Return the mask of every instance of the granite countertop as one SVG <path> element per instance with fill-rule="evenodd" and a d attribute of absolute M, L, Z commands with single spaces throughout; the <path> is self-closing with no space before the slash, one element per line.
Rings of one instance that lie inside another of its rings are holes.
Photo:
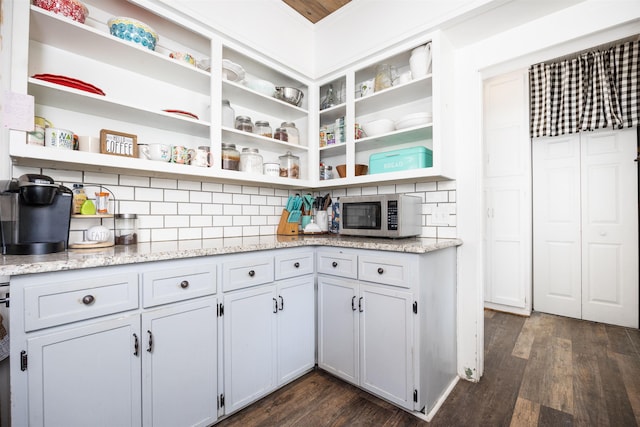
<path fill-rule="evenodd" d="M 247 237 L 140 243 L 136 245 L 118 246 L 101 249 L 72 249 L 59 253 L 43 255 L 4 255 L 0 264 L 0 275 L 7 279 L 11 276 L 28 274 L 137 263 L 226 254 L 249 252 L 253 251 L 306 246 L 326 246 L 389 251 L 421 254 L 462 244 L 461 239 L 442 239 L 420 238 L 391 239 L 353 237 L 329 235 L 307 236 L 286 236 L 273 235 Z"/>

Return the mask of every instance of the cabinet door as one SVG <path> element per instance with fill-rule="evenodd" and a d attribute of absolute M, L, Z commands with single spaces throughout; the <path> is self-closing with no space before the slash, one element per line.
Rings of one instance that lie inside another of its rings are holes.
<path fill-rule="evenodd" d="M 395 290 L 391 288 L 361 284 L 360 296 L 361 302 L 359 307 L 360 315 L 360 386 L 406 409 L 413 409 L 413 332 L 412 293 Z"/>
<path fill-rule="evenodd" d="M 357 384 L 359 379 L 358 340 L 358 312 L 357 283 L 352 281 L 334 277 L 318 276 L 318 366 L 347 381 Z"/>
<path fill-rule="evenodd" d="M 145 312 L 142 316 L 142 337 L 141 352 L 143 360 L 143 421 L 145 426 L 207 426 L 216 421 L 217 415 L 216 405 L 217 393 L 217 329 L 216 298 L 209 297 L 186 303 L 176 304 L 163 308 Z"/>
<path fill-rule="evenodd" d="M 29 426 L 105 426 L 139 426 L 141 422 L 140 360 L 138 356 L 142 350 L 135 345 L 140 336 L 138 316 L 124 317 L 119 319 L 95 323 L 85 326 L 72 328 L 29 339 L 27 343 L 28 356 Z"/>
<path fill-rule="evenodd" d="M 278 311 L 277 318 L 278 338 L 277 343 L 278 359 L 278 385 L 285 383 L 314 367 L 315 361 L 315 304 L 314 277 L 309 275 L 279 283 L 277 287 Z"/>
<path fill-rule="evenodd" d="M 274 286 L 265 286 L 232 293 L 224 295 L 224 331 L 225 413 L 230 413 L 252 402 L 275 388 L 276 384 L 275 344 L 276 340 L 276 319 L 277 303 Z"/>

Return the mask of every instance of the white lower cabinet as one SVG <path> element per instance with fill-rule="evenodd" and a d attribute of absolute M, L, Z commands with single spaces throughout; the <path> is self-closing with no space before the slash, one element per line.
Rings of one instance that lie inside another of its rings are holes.
<path fill-rule="evenodd" d="M 371 284 L 359 283 L 353 280 L 327 276 L 318 276 L 319 330 L 319 352 L 318 363 L 320 367 L 347 381 L 355 384 L 407 409 L 413 409 L 413 346 L 412 293 Z"/>
<path fill-rule="evenodd" d="M 185 426 L 208 426 L 217 420 L 217 310 L 216 297 L 205 297 L 184 303 L 180 303 L 144 312 L 142 316 L 142 344 L 139 350 L 142 360 L 142 389 L 143 425 L 156 427 Z"/>
<path fill-rule="evenodd" d="M 88 325 L 70 327 L 56 332 L 39 335 L 27 340 L 27 364 L 23 363 L 24 371 L 18 373 L 28 377 L 28 423 L 17 412 L 12 413 L 13 425 L 83 427 L 88 425 L 97 426 L 139 426 L 141 422 L 141 359 L 135 355 L 135 343 L 140 334 L 140 318 L 136 315 L 108 321 L 94 322 Z"/>
<path fill-rule="evenodd" d="M 315 360 L 315 310 L 314 275 L 307 275 L 271 284 L 224 294 L 224 397 L 225 413 L 229 414 L 249 404 L 283 384 L 313 368 Z"/>
<path fill-rule="evenodd" d="M 385 253 L 378 251 L 331 249 L 318 250 L 318 366 L 327 371 L 407 410 L 430 412 L 456 377 L 455 298 L 455 247 L 426 254 Z"/>

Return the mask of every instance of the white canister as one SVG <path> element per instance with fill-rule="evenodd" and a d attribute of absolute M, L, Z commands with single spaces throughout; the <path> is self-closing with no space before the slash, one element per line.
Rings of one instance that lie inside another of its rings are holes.
<path fill-rule="evenodd" d="M 411 52 L 410 61 L 410 66 L 411 74 L 413 79 L 417 79 L 425 76 L 428 74 L 431 67 L 431 42 L 413 49 Z"/>
<path fill-rule="evenodd" d="M 45 129 L 45 146 L 72 150 L 74 137 L 72 131 L 64 129 L 50 127 Z"/>
<path fill-rule="evenodd" d="M 96 153 L 100 153 L 100 138 L 91 136 L 78 136 L 79 144 L 79 150 L 82 151 Z"/>
<path fill-rule="evenodd" d="M 279 176 L 280 170 L 279 163 L 275 162 L 268 162 L 263 164 L 263 167 L 264 175 L 273 176 Z"/>

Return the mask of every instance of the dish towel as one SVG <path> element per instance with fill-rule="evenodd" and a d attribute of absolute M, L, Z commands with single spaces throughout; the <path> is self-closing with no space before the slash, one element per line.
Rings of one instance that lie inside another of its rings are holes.
<path fill-rule="evenodd" d="M 0 362 L 9 356 L 9 338 L 8 333 L 6 329 L 3 324 L 3 319 L 0 313 Z"/>

